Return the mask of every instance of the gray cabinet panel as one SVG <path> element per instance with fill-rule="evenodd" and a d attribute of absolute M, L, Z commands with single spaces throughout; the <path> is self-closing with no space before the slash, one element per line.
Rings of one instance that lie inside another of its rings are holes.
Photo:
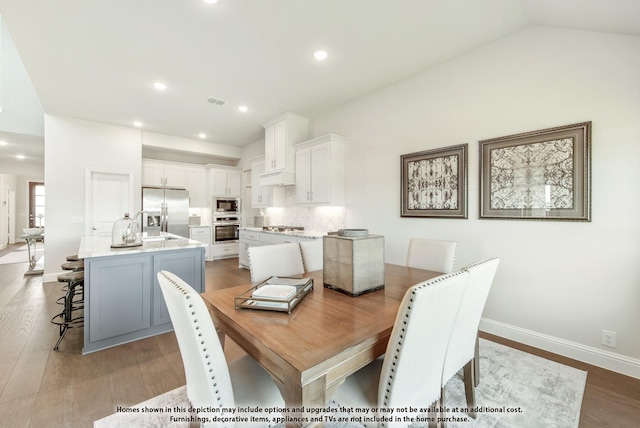
<path fill-rule="evenodd" d="M 90 330 L 89 335 L 91 341 L 96 341 L 148 328 L 151 320 L 150 312 L 150 285 L 151 263 L 149 256 L 135 257 L 130 256 L 125 258 L 112 258 L 92 263 L 90 273 L 90 280 L 91 288 L 88 294 L 91 309 L 89 323 Z"/>
<path fill-rule="evenodd" d="M 171 320 L 157 278 L 157 273 L 161 270 L 165 270 L 173 273 L 182 279 L 190 285 L 201 294 L 203 283 L 203 271 L 202 267 L 204 264 L 203 255 L 203 251 L 192 251 L 164 254 L 159 254 L 154 256 L 153 286 L 153 314 L 152 325 L 156 326 L 171 322 Z"/>

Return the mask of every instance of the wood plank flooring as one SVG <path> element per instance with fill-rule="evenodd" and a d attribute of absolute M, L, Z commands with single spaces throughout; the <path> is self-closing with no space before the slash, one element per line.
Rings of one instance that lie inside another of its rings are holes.
<path fill-rule="evenodd" d="M 113 413 L 115 405 L 130 406 L 183 385 L 185 381 L 182 362 L 174 334 L 168 333 L 84 356 L 81 355 L 82 341 L 82 329 L 72 329 L 63 340 L 58 351 L 52 349 L 58 337 L 58 328 L 49 321 L 62 308 L 54 301 L 63 294 L 59 283 L 42 283 L 42 276 L 23 277 L 27 266 L 26 262 L 0 265 L 0 342 L 1 346 L 0 373 L 0 428 L 34 427 L 91 427 L 93 421 Z M 485 338 L 581 369 L 589 371 L 581 415 L 580 428 L 619 427 L 640 427 L 640 380 L 631 378 L 487 334 L 480 334 Z M 206 263 L 206 286 L 208 290 L 249 283 L 249 271 L 237 268 L 237 258 Z M 243 353 L 234 343 L 228 340 L 225 347 L 228 359 L 232 359 Z M 0 251 L 0 256 L 18 248 L 21 244 Z"/>

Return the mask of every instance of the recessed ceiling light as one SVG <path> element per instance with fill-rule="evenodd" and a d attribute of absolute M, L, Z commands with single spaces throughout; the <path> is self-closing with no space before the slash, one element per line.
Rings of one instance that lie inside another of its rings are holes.
<path fill-rule="evenodd" d="M 327 51 L 323 50 L 316 50 L 313 54 L 313 55 L 317 60 L 321 61 L 326 59 L 328 55 Z"/>
<path fill-rule="evenodd" d="M 207 138 L 207 134 L 203 133 L 199 133 L 198 136 L 199 138 L 203 139 Z"/>
<path fill-rule="evenodd" d="M 134 120 L 133 125 L 137 127 L 142 127 L 143 125 L 143 123 L 139 121 L 135 121 Z"/>
<path fill-rule="evenodd" d="M 9 143 L 5 141 L 0 141 L 0 146 L 7 146 Z"/>
<path fill-rule="evenodd" d="M 26 158 L 26 157 L 27 156 L 18 154 L 17 156 L 16 154 L 16 158 L 20 160 L 22 160 Z"/>
<path fill-rule="evenodd" d="M 244 112 L 243 113 L 248 111 L 248 107 L 243 105 L 241 106 L 239 106 L 238 109 L 240 112 Z"/>
<path fill-rule="evenodd" d="M 202 0 L 206 3 L 210 4 L 214 4 L 218 2 L 218 0 Z"/>
<path fill-rule="evenodd" d="M 165 84 L 161 82 L 154 82 L 153 84 L 154 88 L 161 91 L 166 89 L 167 88 L 166 84 Z"/>

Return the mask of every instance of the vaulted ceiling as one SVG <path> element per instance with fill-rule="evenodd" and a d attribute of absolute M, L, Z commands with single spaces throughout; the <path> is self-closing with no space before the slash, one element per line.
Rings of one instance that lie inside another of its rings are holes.
<path fill-rule="evenodd" d="M 134 121 L 142 122 L 143 130 L 196 139 L 199 133 L 207 134 L 204 140 L 243 147 L 264 137 L 260 124 L 286 110 L 311 117 L 531 25 L 540 25 L 640 35 L 640 1 L 634 0 L 303 0 L 219 0 L 213 5 L 200 0 L 46 0 L 0 0 L 0 13 L 9 30 L 45 113 L 132 127 Z M 317 61 L 312 54 L 322 48 L 329 54 L 324 61 Z M 207 102 L 209 96 L 225 101 L 224 105 Z M 155 81 L 166 84 L 164 91 L 153 88 Z M 246 105 L 247 112 L 237 110 Z"/>

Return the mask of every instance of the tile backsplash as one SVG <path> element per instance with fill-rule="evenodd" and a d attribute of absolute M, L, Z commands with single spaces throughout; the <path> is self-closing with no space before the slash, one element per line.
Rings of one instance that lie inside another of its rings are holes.
<path fill-rule="evenodd" d="M 277 207 L 267 208 L 263 211 L 268 218 L 268 225 L 302 226 L 309 231 L 327 232 L 345 228 L 346 222 L 346 211 L 344 207 L 340 206 L 332 206 L 310 207 L 299 206 L 295 204 L 295 189 L 292 187 L 286 189 L 286 207 Z"/>

